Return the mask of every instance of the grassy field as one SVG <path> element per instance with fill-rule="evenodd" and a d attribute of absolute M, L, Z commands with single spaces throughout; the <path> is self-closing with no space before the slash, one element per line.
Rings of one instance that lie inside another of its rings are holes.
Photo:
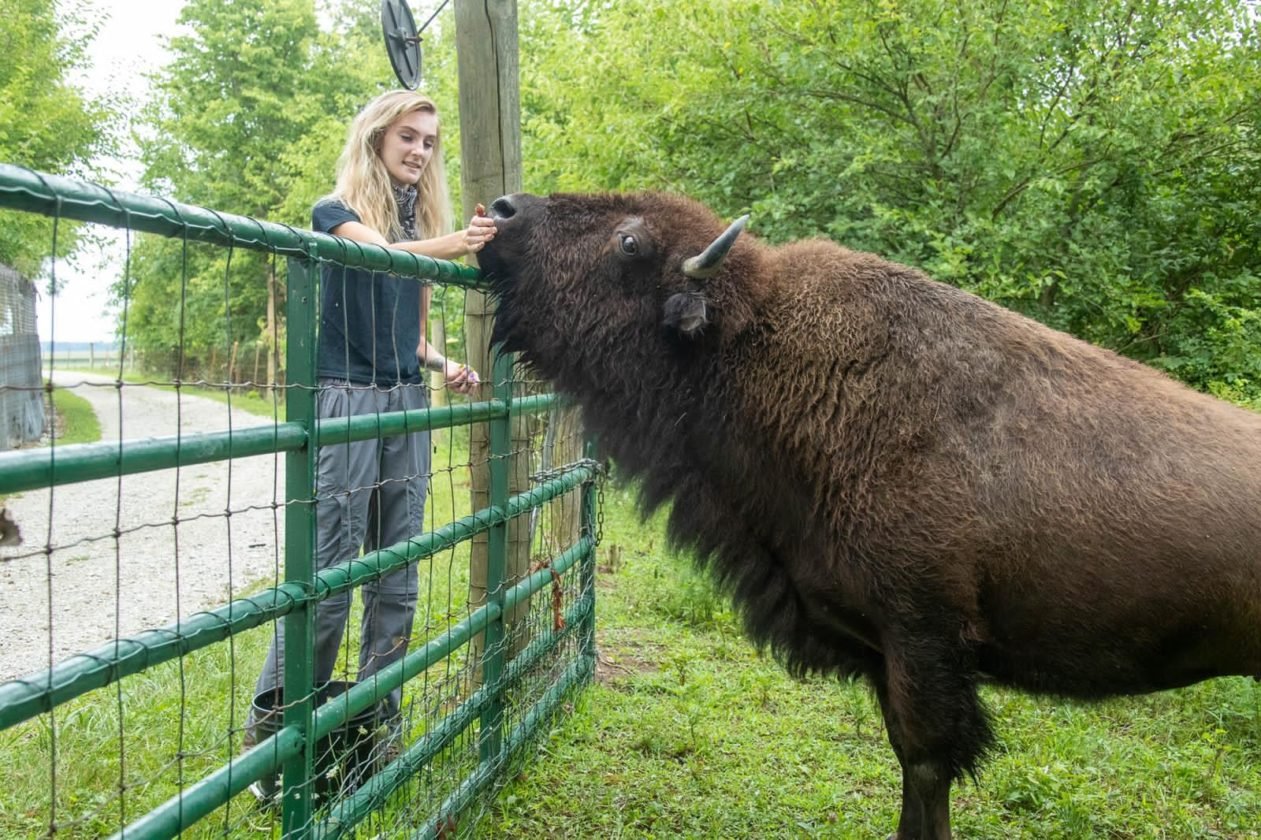
<path fill-rule="evenodd" d="M 581 694 L 523 770 L 469 828 L 482 838 L 696 837 L 701 838 L 862 838 L 887 836 L 896 822 L 900 777 L 867 687 L 821 679 L 795 681 L 749 646 L 724 600 L 681 558 L 665 550 L 660 517 L 642 525 L 632 510 L 632 490 L 609 486 L 598 582 L 600 663 L 597 682 Z M 975 838 L 1261 838 L 1261 684 L 1230 678 L 1162 694 L 1084 706 L 987 688 L 983 696 L 994 714 L 1000 744 L 978 780 L 958 786 L 952 799 L 956 836 Z M 0 734 L 0 837 L 44 836 L 49 824 L 49 788 L 57 790 L 58 837 L 90 837 L 134 817 L 234 754 L 252 680 L 268 639 L 263 628 L 223 644 L 72 702 L 57 713 Z M 244 796 L 185 836 L 273 836 L 276 822 Z M 446 478 L 435 482 L 430 510 L 438 525 L 457 512 L 468 486 Z M 465 580 L 449 572 L 467 564 L 463 557 L 441 559 L 444 593 L 427 593 L 430 603 L 451 604 Z"/>
<path fill-rule="evenodd" d="M 627 490 L 609 491 L 599 584 L 600 679 L 578 699 L 574 715 L 556 728 L 532 765 L 504 791 L 477 829 L 480 838 L 537 837 L 871 838 L 888 836 L 896 824 L 901 779 L 873 698 L 865 686 L 820 679 L 796 682 L 742 639 L 737 620 L 683 559 L 663 551 L 661 521 L 638 525 Z M 1226 678 L 1179 691 L 1088 706 L 993 689 L 984 690 L 1001 743 L 978 781 L 957 787 L 952 800 L 956 837 L 985 838 L 1261 838 L 1261 683 Z"/>

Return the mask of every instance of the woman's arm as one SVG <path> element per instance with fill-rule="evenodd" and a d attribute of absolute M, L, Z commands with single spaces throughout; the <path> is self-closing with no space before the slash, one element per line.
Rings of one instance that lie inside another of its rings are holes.
<path fill-rule="evenodd" d="M 449 260 L 479 251 L 495 236 L 495 225 L 493 219 L 484 215 L 475 215 L 466 229 L 434 238 L 390 243 L 380 233 L 360 222 L 348 221 L 334 227 L 329 233 L 348 239 L 407 251 L 414 254 Z"/>
<path fill-rule="evenodd" d="M 471 393 L 480 382 L 477 372 L 470 367 L 451 361 L 429 341 L 427 335 L 427 326 L 432 294 L 432 287 L 426 286 L 422 289 L 419 307 L 420 327 L 420 341 L 417 348 L 417 353 L 422 368 L 442 373 L 446 386 L 456 393 L 465 394 Z"/>

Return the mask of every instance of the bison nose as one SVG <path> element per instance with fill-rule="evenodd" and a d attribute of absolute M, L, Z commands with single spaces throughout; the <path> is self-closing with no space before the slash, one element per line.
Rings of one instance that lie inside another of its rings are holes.
<path fill-rule="evenodd" d="M 490 206 L 491 214 L 494 218 L 506 219 L 510 218 L 516 214 L 517 209 L 512 196 L 502 196 L 493 201 Z"/>

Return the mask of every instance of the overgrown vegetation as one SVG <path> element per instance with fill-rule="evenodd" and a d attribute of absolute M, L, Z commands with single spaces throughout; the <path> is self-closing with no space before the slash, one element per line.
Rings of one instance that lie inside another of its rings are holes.
<path fill-rule="evenodd" d="M 643 0 L 616 4 L 553 0 L 520 7 L 524 186 L 534 191 L 663 188 L 694 195 L 727 217 L 751 211 L 753 232 L 772 241 L 821 235 L 916 266 L 1077 336 L 1160 367 L 1198 388 L 1249 404 L 1261 397 L 1261 161 L 1261 58 L 1255 4 L 1242 0 L 1171 4 L 1160 0 L 958 4 L 935 0 L 781 3 L 738 0 Z M 334 163 L 348 120 L 392 78 L 379 42 L 375 7 L 335 3 L 331 28 L 322 29 L 308 2 L 289 0 L 248 9 L 224 0 L 189 0 L 181 15 L 189 33 L 176 38 L 142 130 L 146 186 L 179 200 L 306 227 L 311 203 L 331 188 Z M 178 346 L 191 367 L 224 357 L 235 343 L 283 341 L 283 325 L 269 325 L 265 311 L 274 269 L 261 255 L 219 253 L 143 236 L 135 249 L 132 277 L 116 291 L 130 298 L 130 341 L 155 358 Z M 426 34 L 424 89 L 444 111 L 450 182 L 459 185 L 453 21 L 441 15 Z M 457 311 L 462 295 L 452 288 L 445 305 Z"/>
<path fill-rule="evenodd" d="M 751 211 L 753 232 L 774 241 L 821 235 L 910 264 L 1082 338 L 1156 365 L 1203 390 L 1228 391 L 1253 401 L 1261 391 L 1261 100 L 1261 49 L 1255 4 L 1234 0 L 1194 3 L 1041 0 L 1037 2 L 917 0 L 784 3 L 737 0 L 656 0 L 606 5 L 558 0 L 536 7 L 525 25 L 523 67 L 527 185 L 537 190 L 667 187 L 704 199 L 727 218 Z"/>
<path fill-rule="evenodd" d="M 531 765 L 504 791 L 478 827 L 478 837 L 618 838 L 623 837 L 884 837 L 897 820 L 901 779 L 873 698 L 865 685 L 818 679 L 796 681 L 752 649 L 723 600 L 692 569 L 688 559 L 665 552 L 661 517 L 642 527 L 631 509 L 633 490 L 609 490 L 599 583 L 599 681 L 578 698 L 574 715 L 555 728 Z M 1261 685 L 1243 678 L 1218 680 L 1174 692 L 1086 705 L 987 688 L 983 694 L 996 719 L 1000 744 L 977 784 L 965 783 L 954 793 L 955 832 L 967 838 L 1244 838 L 1261 836 Z"/>

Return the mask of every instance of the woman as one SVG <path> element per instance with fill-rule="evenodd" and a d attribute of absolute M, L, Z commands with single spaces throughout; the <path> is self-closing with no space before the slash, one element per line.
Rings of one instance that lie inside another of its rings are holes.
<path fill-rule="evenodd" d="M 338 163 L 335 190 L 313 207 L 313 229 L 356 241 L 448 260 L 478 252 L 496 233 L 492 219 L 475 215 L 467 228 L 452 232 L 436 107 L 429 98 L 402 89 L 377 96 L 353 120 Z M 322 270 L 321 317 L 317 362 L 319 418 L 425 409 L 428 403 L 421 367 L 442 373 L 447 387 L 468 394 L 479 382 L 476 372 L 449 359 L 425 337 L 432 289 L 414 279 L 326 264 Z M 402 541 L 421 532 L 430 465 L 428 432 L 320 447 L 316 493 L 316 567 L 321 569 Z M 414 562 L 361 587 L 364 600 L 358 668 L 360 682 L 406 654 L 417 597 L 417 570 Z M 350 591 L 323 600 L 317 609 L 314 674 L 317 687 L 330 680 L 350 608 Z M 259 695 L 283 685 L 283 631 L 280 622 L 256 689 Z M 402 689 L 396 689 L 385 699 L 385 712 L 393 731 L 398 732 Z M 246 731 L 246 747 L 257 741 L 253 709 Z"/>

